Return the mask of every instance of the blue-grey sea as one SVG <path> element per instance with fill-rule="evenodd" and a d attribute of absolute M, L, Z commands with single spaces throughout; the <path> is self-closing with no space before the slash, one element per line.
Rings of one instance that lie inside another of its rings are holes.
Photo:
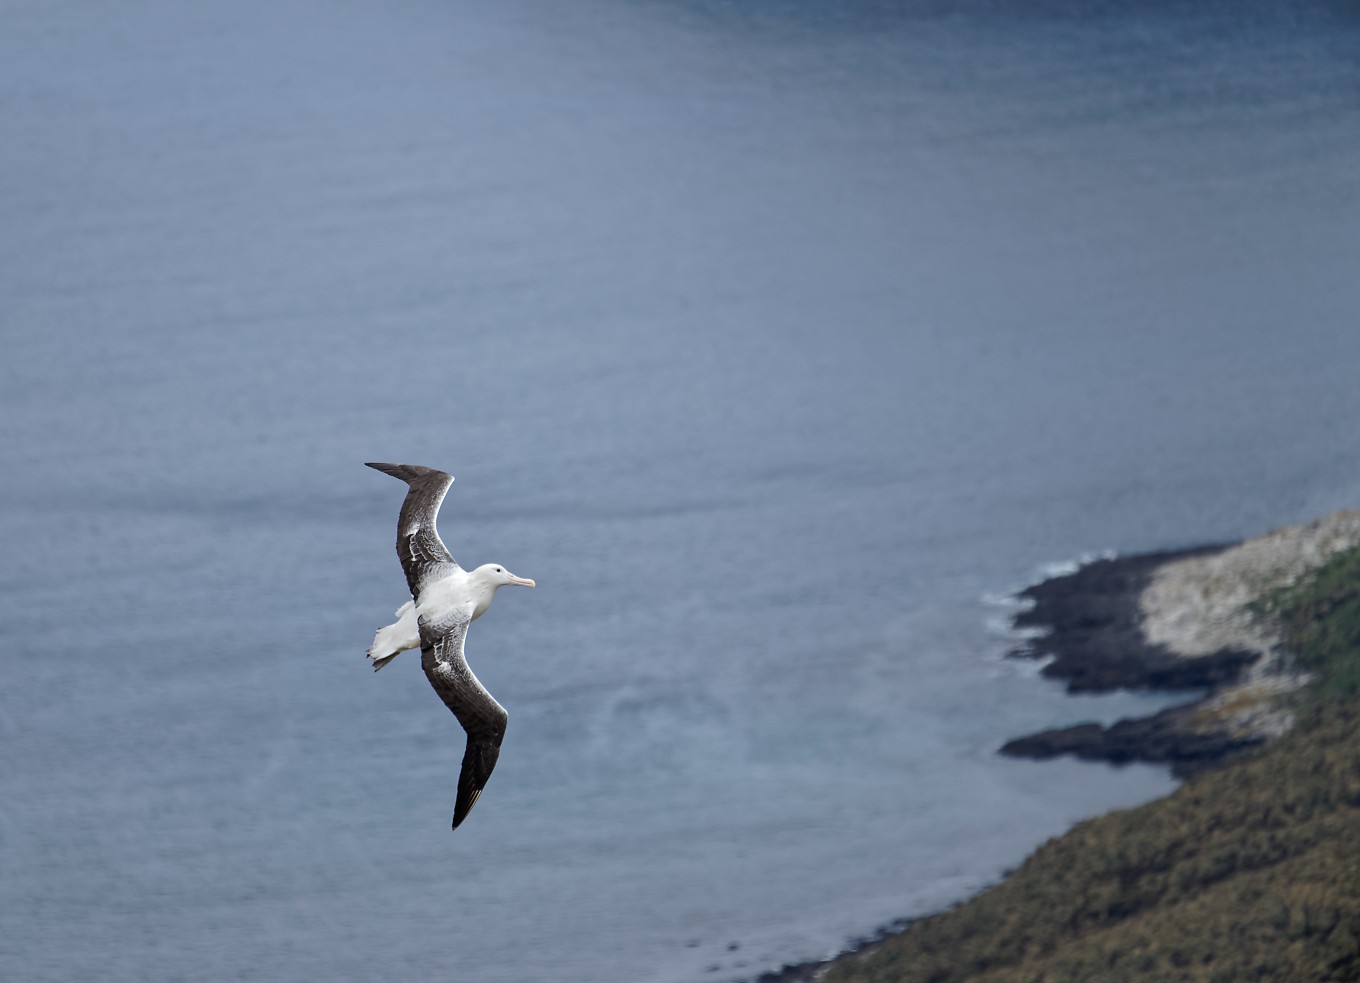
<path fill-rule="evenodd" d="M 407 981 L 667 983 L 747 979 L 784 962 L 822 956 L 891 919 L 938 910 L 972 894 L 1079 819 L 1167 793 L 1163 769 L 1000 759 L 1003 741 L 1046 726 L 1146 712 L 1167 696 L 1070 697 L 1007 653 L 1008 593 L 1083 555 L 1224 541 L 1360 503 L 1360 20 L 1353 3 L 751 0 L 323 0 L 9 0 L 0 7 L 0 973 L 13 981 Z M 468 636 L 470 663 L 511 715 L 499 767 L 467 823 L 449 831 L 463 735 L 407 653 L 375 676 L 362 655 L 407 593 L 392 544 L 403 486 L 361 465 L 369 459 L 427 464 L 456 474 L 440 529 L 466 566 L 497 560 L 540 586 L 504 592 Z"/>

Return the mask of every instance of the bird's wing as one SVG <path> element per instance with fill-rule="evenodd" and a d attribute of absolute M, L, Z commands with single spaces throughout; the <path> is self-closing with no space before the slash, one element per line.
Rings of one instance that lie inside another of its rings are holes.
<path fill-rule="evenodd" d="M 471 613 L 469 609 L 463 618 L 452 624 L 436 628 L 423 622 L 420 627 L 422 644 L 422 666 L 433 688 L 467 732 L 467 742 L 460 773 L 452 828 L 456 830 L 471 810 L 495 767 L 508 718 L 507 713 L 482 685 L 468 666 L 463 649 Z"/>
<path fill-rule="evenodd" d="M 407 482 L 409 489 L 399 513 L 397 551 L 412 595 L 417 597 L 422 583 L 447 575 L 458 564 L 438 535 L 436 521 L 441 504 L 454 479 L 446 473 L 422 466 L 367 462 L 367 466 Z"/>

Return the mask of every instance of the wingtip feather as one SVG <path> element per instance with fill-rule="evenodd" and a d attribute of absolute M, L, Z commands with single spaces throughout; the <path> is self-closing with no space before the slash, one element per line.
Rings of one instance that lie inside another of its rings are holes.
<path fill-rule="evenodd" d="M 374 469 L 408 483 L 429 476 L 446 476 L 450 482 L 454 481 L 453 476 L 439 470 L 423 466 L 380 462 L 365 462 L 365 466 Z"/>
<path fill-rule="evenodd" d="M 482 789 L 476 789 L 471 794 L 467 802 L 465 807 L 456 807 L 452 823 L 452 829 L 456 830 L 466 819 L 479 799 Z"/>

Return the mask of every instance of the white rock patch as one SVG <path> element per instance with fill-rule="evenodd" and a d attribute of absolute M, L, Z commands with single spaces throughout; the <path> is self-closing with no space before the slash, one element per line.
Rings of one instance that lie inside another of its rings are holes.
<path fill-rule="evenodd" d="M 1340 511 L 1320 520 L 1283 528 L 1245 541 L 1214 556 L 1188 558 L 1163 564 L 1141 596 L 1142 630 L 1147 640 L 1185 657 L 1205 656 L 1223 649 L 1242 649 L 1262 654 L 1243 682 L 1219 692 L 1202 706 L 1198 715 L 1207 726 L 1227 726 L 1244 734 L 1273 737 L 1288 729 L 1292 717 L 1276 698 L 1307 683 L 1307 675 L 1292 668 L 1281 644 L 1280 626 L 1269 618 L 1256 616 L 1248 607 L 1258 597 L 1290 585 L 1337 553 L 1360 545 L 1360 509 Z"/>

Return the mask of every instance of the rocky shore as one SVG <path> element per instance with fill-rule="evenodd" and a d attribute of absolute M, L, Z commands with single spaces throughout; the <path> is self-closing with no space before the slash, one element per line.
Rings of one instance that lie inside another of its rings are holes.
<path fill-rule="evenodd" d="M 901 921 L 855 943 L 835 959 L 782 968 L 759 977 L 758 983 L 815 983 L 823 978 L 960 980 L 1019 959 L 1020 950 L 1036 949 L 1034 932 L 1066 925 L 1075 939 L 1088 921 L 1097 937 L 1117 937 L 1110 927 L 1153 907 L 1137 886 L 1150 877 L 1164 894 L 1166 881 L 1209 895 L 1281 867 L 1285 884 L 1308 879 L 1283 865 L 1297 861 L 1278 845 L 1289 827 L 1271 816 L 1276 786 L 1313 799 L 1282 807 L 1290 817 L 1329 816 L 1353 766 L 1342 752 L 1351 742 L 1327 735 L 1327 727 L 1354 728 L 1346 716 L 1321 726 L 1316 720 L 1270 750 L 1288 753 L 1259 755 L 1224 775 L 1207 774 L 1290 731 L 1299 700 L 1280 698 L 1314 681 L 1284 647 L 1285 628 L 1270 600 L 1331 560 L 1356 565 L 1354 550 L 1360 546 L 1360 510 L 1350 510 L 1237 543 L 1098 560 L 1020 592 L 1031 605 L 1015 618 L 1016 627 L 1041 631 L 1014 656 L 1047 660 L 1041 673 L 1080 694 L 1125 688 L 1192 692 L 1192 700 L 1148 717 L 1052 729 L 1009 741 L 1001 753 L 1041 759 L 1064 754 L 1116 763 L 1139 761 L 1167 764 L 1178 777 L 1206 775 L 1209 786 L 1197 782 L 1135 812 L 1102 817 L 1046 845 L 997 887 L 945 914 Z M 1205 904 L 1185 913 L 1168 901 L 1168 925 L 1147 940 L 1125 943 L 1143 959 L 1187 923 L 1212 961 L 1217 937 L 1241 935 L 1242 898 L 1234 893 L 1223 906 L 1222 926 L 1205 914 Z M 1335 942 L 1327 932 L 1289 950 L 1271 935 L 1278 914 L 1273 909 L 1261 917 L 1268 950 L 1312 959 Z M 1343 759 L 1336 776 L 1332 759 L 1303 762 L 1304 771 L 1321 775 L 1319 792 L 1278 784 L 1294 772 L 1293 757 L 1320 754 Z M 1332 907 L 1352 918 L 1360 940 L 1360 908 L 1321 890 L 1307 902 L 1344 928 Z M 1360 855 L 1319 859 L 1319 882 L 1329 876 L 1348 884 Z M 1050 877 L 1057 893 L 1039 907 L 1032 928 L 1015 913 L 1023 898 L 1031 902 Z M 1352 595 L 1342 591 L 1314 616 L 1332 622 L 1347 617 Z M 1054 908 L 1088 896 L 1095 908 L 1054 920 Z M 963 952 L 973 939 L 988 940 L 997 951 L 983 957 Z M 1169 854 L 1188 853 L 1175 878 L 1164 873 Z M 1211 842 L 1227 830 L 1244 838 L 1228 847 Z M 1169 978 L 1183 971 L 1149 966 L 1148 978 Z M 1092 979 L 1087 965 L 1054 979 Z M 1350 840 L 1320 840 L 1309 832 L 1299 848 Z M 1096 960 L 1108 970 L 1119 950 L 1111 948 Z M 1253 819 L 1263 817 L 1262 847 L 1254 841 Z M 1260 788 L 1264 803 L 1236 801 Z M 1170 966 L 1183 967 L 1184 952 L 1171 951 Z M 1137 903 L 1103 893 L 1116 890 L 1142 899 Z M 1355 945 L 1341 945 L 1346 960 L 1356 961 Z M 1196 865 L 1201 854 L 1213 856 L 1202 872 Z M 1281 888 L 1252 889 L 1273 898 Z M 1075 872 L 1085 863 L 1095 873 Z"/>
<path fill-rule="evenodd" d="M 1220 555 L 1227 548 L 1220 546 L 1098 560 L 1072 573 L 1048 579 L 1021 592 L 1020 597 L 1033 605 L 1015 618 L 1016 627 L 1041 629 L 1046 632 L 1012 654 L 1016 658 L 1047 659 L 1041 675 L 1064 682 L 1071 693 L 1097 693 L 1120 689 L 1203 692 L 1203 697 L 1147 717 L 1121 720 L 1109 726 L 1091 722 L 1047 730 L 1011 740 L 1000 749 L 1003 754 L 1040 760 L 1066 754 L 1119 764 L 1137 761 L 1169 765 L 1179 778 L 1226 761 L 1232 754 L 1260 743 L 1262 737 L 1227 726 L 1198 726 L 1199 711 L 1215 694 L 1238 683 L 1260 654 L 1245 648 L 1228 648 L 1186 657 L 1162 643 L 1151 643 L 1144 630 L 1143 596 L 1166 566 L 1191 559 Z"/>
<path fill-rule="evenodd" d="M 1093 722 L 1048 730 L 1011 740 L 1000 749 L 1004 755 L 1043 759 L 1065 754 L 1120 764 L 1136 761 L 1168 765 L 1182 779 L 1225 763 L 1241 753 L 1287 731 L 1291 713 L 1277 698 L 1308 683 L 1307 675 L 1295 669 L 1282 647 L 1278 627 L 1257 601 L 1287 586 L 1340 551 L 1360 545 L 1360 510 L 1349 510 L 1302 525 L 1287 527 L 1240 543 L 1099 560 L 1026 589 L 1019 596 L 1032 604 L 1014 620 L 1017 627 L 1045 630 L 1015 656 L 1048 659 L 1041 674 L 1065 681 L 1071 693 L 1134 689 L 1201 692 L 1197 699 L 1144 718 L 1125 719 L 1107 727 Z"/>

